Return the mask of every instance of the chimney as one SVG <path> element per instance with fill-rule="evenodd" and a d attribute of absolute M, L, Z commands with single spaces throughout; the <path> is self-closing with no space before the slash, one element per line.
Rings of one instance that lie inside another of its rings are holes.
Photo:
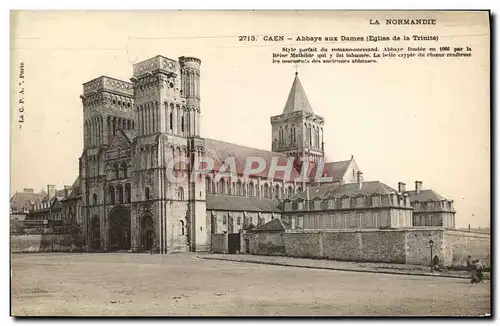
<path fill-rule="evenodd" d="M 55 196 L 55 185 L 47 185 L 47 189 L 48 197 L 49 200 Z"/>
<path fill-rule="evenodd" d="M 28 193 L 33 193 L 34 191 L 34 189 L 32 188 L 25 188 L 24 187 L 23 192 Z"/>
<path fill-rule="evenodd" d="M 415 188 L 416 194 L 420 194 L 418 193 L 420 192 L 422 188 L 422 183 L 423 185 L 422 181 L 415 181 Z"/>
<path fill-rule="evenodd" d="M 358 171 L 357 174 L 357 181 L 358 189 L 362 189 L 363 177 L 363 173 L 360 171 Z"/>
<path fill-rule="evenodd" d="M 398 182 L 398 190 L 400 193 L 404 193 L 406 190 L 406 184 L 402 182 Z"/>

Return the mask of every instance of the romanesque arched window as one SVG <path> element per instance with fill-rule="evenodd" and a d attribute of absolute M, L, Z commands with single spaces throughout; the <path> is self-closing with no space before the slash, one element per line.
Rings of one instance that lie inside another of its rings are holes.
<path fill-rule="evenodd" d="M 242 194 L 242 185 L 240 180 L 238 180 L 236 186 L 236 195 L 241 196 Z"/>
<path fill-rule="evenodd" d="M 131 201 L 131 187 L 130 183 L 127 183 L 125 186 L 125 199 L 126 203 L 130 203 Z"/>
<path fill-rule="evenodd" d="M 182 150 L 182 157 L 183 163 L 182 161 L 181 166 L 183 170 L 187 169 L 187 161 L 188 159 L 187 154 L 187 150 L 188 149 L 184 148 Z"/>
<path fill-rule="evenodd" d="M 184 200 L 184 189 L 181 187 L 179 187 L 177 192 L 177 196 L 179 200 Z"/>
<path fill-rule="evenodd" d="M 225 181 L 222 179 L 220 179 L 218 183 L 218 193 L 221 194 L 225 194 Z"/>
<path fill-rule="evenodd" d="M 128 178 L 128 174 L 127 165 L 124 161 L 122 164 L 123 176 L 124 178 Z"/>
<path fill-rule="evenodd" d="M 277 184 L 275 187 L 275 192 L 274 194 L 275 198 L 279 199 L 281 198 L 280 189 L 279 185 Z"/>
<path fill-rule="evenodd" d="M 108 188 L 108 200 L 110 204 L 114 204 L 115 202 L 115 190 L 113 186 L 114 185 L 110 185 Z"/>
<path fill-rule="evenodd" d="M 209 176 L 208 175 L 205 179 L 206 191 L 206 193 L 210 193 L 212 192 L 211 187 L 212 183 Z"/>
<path fill-rule="evenodd" d="M 118 197 L 118 203 L 123 203 L 123 187 L 120 183 L 119 185 L 117 185 L 116 189 Z"/>
<path fill-rule="evenodd" d="M 310 125 L 308 125 L 308 133 L 309 145 L 312 146 L 312 129 Z"/>

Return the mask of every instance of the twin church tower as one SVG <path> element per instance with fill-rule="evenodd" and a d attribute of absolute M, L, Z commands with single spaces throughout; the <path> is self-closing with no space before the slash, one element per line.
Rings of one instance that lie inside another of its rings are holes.
<path fill-rule="evenodd" d="M 141 251 L 153 249 L 161 253 L 177 250 L 209 250 L 212 221 L 207 211 L 207 187 L 204 179 L 170 181 L 167 175 L 168 162 L 178 156 L 192 161 L 194 157 L 205 153 L 205 140 L 200 137 L 200 60 L 192 57 L 180 57 L 177 61 L 161 56 L 157 56 L 133 65 L 133 75 L 129 82 L 102 76 L 84 84 L 81 97 L 84 116 L 84 147 L 80 162 L 79 176 L 82 198 L 83 233 L 89 250 L 124 250 Z M 283 113 L 271 118 L 272 130 L 272 151 L 290 156 L 307 156 L 313 161 L 324 156 L 323 128 L 324 119 L 314 113 L 296 73 Z M 189 170 L 190 165 L 180 167 Z"/>

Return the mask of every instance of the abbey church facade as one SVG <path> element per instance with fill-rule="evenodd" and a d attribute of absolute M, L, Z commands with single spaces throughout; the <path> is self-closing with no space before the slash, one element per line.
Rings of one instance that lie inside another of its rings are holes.
<path fill-rule="evenodd" d="M 289 157 L 306 157 L 313 167 L 311 173 L 324 156 L 324 141 L 323 137 L 324 119 L 313 111 L 296 73 L 282 114 L 270 118 L 272 128 L 271 151 L 251 148 L 217 140 L 203 138 L 200 134 L 200 60 L 192 57 L 181 57 L 177 60 L 157 56 L 133 65 L 133 74 L 129 82 L 103 76 L 85 83 L 81 97 L 84 117 L 84 146 L 80 161 L 76 192 L 81 196 L 81 225 L 88 250 L 104 251 L 117 250 L 169 252 L 180 251 L 204 251 L 210 249 L 211 234 L 224 232 L 233 233 L 250 226 L 260 226 L 282 215 L 285 211 L 296 210 L 297 205 L 291 203 L 295 198 L 308 201 L 310 186 L 322 187 L 306 178 L 301 181 L 278 173 L 270 177 L 267 172 L 271 161 L 276 160 L 285 165 Z M 343 161 L 325 163 L 321 174 L 331 178 L 327 186 L 336 188 L 359 183 L 362 175 L 353 157 Z M 260 157 L 267 163 L 266 169 L 247 178 L 241 169 L 247 157 Z M 212 170 L 205 175 L 192 176 L 193 162 L 202 157 L 210 157 L 215 163 Z M 236 160 L 236 171 L 231 178 L 216 178 L 217 170 L 225 164 L 228 156 Z M 413 226 L 412 215 L 408 212 L 397 226 Z M 411 194 L 406 193 L 401 207 L 410 211 Z M 293 165 L 292 174 L 301 175 L 301 164 Z M 181 157 L 185 162 L 174 166 L 168 163 Z M 385 192 L 405 192 L 382 186 Z M 186 176 L 182 178 L 169 178 L 170 174 Z M 353 225 L 339 222 L 337 227 Z M 356 190 L 346 192 L 356 197 Z M 317 228 L 324 224 L 313 224 Z"/>

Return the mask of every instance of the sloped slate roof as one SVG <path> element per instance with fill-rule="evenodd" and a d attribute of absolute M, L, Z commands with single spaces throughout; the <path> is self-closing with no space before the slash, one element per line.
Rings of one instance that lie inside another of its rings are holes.
<path fill-rule="evenodd" d="M 384 195 L 398 192 L 396 190 L 379 181 L 363 181 L 361 189 L 358 189 L 358 184 L 354 183 L 339 185 L 328 183 L 319 186 L 309 187 L 309 199 L 311 200 L 317 198 L 325 199 L 328 198 L 340 198 L 345 196 L 352 197 L 361 195 L 364 196 L 370 196 L 374 194 Z M 303 191 L 296 194 L 290 198 L 291 200 L 302 199 L 307 199 L 307 191 Z"/>
<path fill-rule="evenodd" d="M 323 172 L 322 176 L 326 177 L 330 177 L 336 180 L 338 179 L 342 179 L 346 172 L 352 160 L 344 160 L 346 161 L 329 162 L 324 164 L 323 168 Z M 317 167 L 314 163 L 310 163 L 311 166 L 309 176 L 310 178 L 314 178 L 316 175 Z"/>
<path fill-rule="evenodd" d="M 232 163 L 228 157 L 234 157 L 234 162 L 236 165 L 236 174 L 241 175 L 244 173 L 247 161 L 247 158 L 254 157 L 262 158 L 266 163 L 265 169 L 261 172 L 253 175 L 255 176 L 267 178 L 269 175 L 269 169 L 273 160 L 277 160 L 277 166 L 287 166 L 288 157 L 285 154 L 259 149 L 244 146 L 222 141 L 211 139 L 205 139 L 205 154 L 207 158 L 211 158 L 214 162 L 213 171 L 218 171 L 223 166 L 224 162 Z M 285 177 L 285 172 L 281 171 L 276 171 L 273 178 L 281 180 Z M 293 167 L 290 176 L 292 180 L 297 178 L 301 174 Z M 251 167 L 256 168 L 256 164 Z"/>
<path fill-rule="evenodd" d="M 275 218 L 264 224 L 252 230 L 255 231 L 283 231 L 288 229 L 292 229 L 292 226 L 288 223 L 280 218 Z M 296 226 L 297 230 L 302 228 Z"/>
<path fill-rule="evenodd" d="M 290 113 L 297 111 L 302 111 L 308 113 L 314 113 L 308 100 L 297 73 L 296 73 L 290 92 L 288 96 L 287 101 L 283 110 L 283 114 Z"/>
<path fill-rule="evenodd" d="M 16 192 L 13 196 L 10 201 L 10 205 L 13 210 L 17 210 L 18 211 L 23 210 L 23 208 L 29 209 L 32 205 L 40 203 L 42 201 L 44 194 L 31 192 Z"/>
<path fill-rule="evenodd" d="M 219 171 L 225 162 L 232 164 L 229 157 L 234 157 L 235 169 L 238 176 L 244 173 L 248 157 L 256 157 L 264 159 L 266 165 L 264 170 L 258 173 L 252 175 L 258 177 L 268 178 L 271 164 L 273 160 L 277 161 L 276 165 L 281 167 L 287 165 L 288 159 L 293 160 L 292 168 L 290 174 L 290 180 L 295 180 L 301 177 L 301 171 L 302 165 L 300 161 L 300 157 L 291 158 L 284 154 L 260 149 L 248 147 L 232 143 L 211 139 L 205 139 L 205 156 L 213 160 L 214 164 L 213 171 L 215 172 Z M 325 163 L 323 167 L 323 176 L 341 180 L 353 159 L 349 160 Z M 309 162 L 307 177 L 312 180 L 316 176 L 317 165 L 313 162 Z M 276 171 L 271 177 L 277 180 L 283 180 L 286 176 L 284 171 Z M 252 168 L 257 167 L 254 164 Z"/>
<path fill-rule="evenodd" d="M 207 210 L 241 211 L 262 212 L 281 212 L 280 206 L 280 202 L 276 200 L 268 199 L 261 199 L 253 197 L 230 196 L 222 195 L 206 194 L 206 206 Z"/>
<path fill-rule="evenodd" d="M 418 194 L 417 194 L 415 190 L 405 192 L 409 195 L 410 201 L 411 202 L 419 202 L 436 201 L 440 201 L 447 200 L 446 198 L 440 195 L 431 189 L 428 189 L 424 190 L 420 190 Z"/>

